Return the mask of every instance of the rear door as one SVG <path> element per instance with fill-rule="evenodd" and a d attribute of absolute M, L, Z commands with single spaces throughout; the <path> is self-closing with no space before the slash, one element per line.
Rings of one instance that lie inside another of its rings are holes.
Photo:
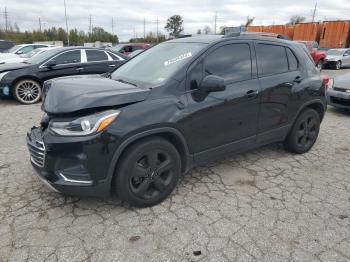
<path fill-rule="evenodd" d="M 115 67 L 117 63 L 112 58 L 106 51 L 102 50 L 87 49 L 82 51 L 85 52 L 86 62 L 82 65 L 81 74 L 100 74 L 105 73 L 111 70 Z"/>
<path fill-rule="evenodd" d="M 81 62 L 81 52 L 80 48 L 75 50 L 71 50 L 62 52 L 58 54 L 52 58 L 42 65 L 39 66 L 39 70 L 38 75 L 40 79 L 45 80 L 53 78 L 65 76 L 76 75 L 80 73 L 80 69 L 82 65 Z M 56 66 L 51 67 L 53 68 L 48 68 L 45 64 L 52 60 L 56 60 Z"/>
<path fill-rule="evenodd" d="M 276 133 L 282 135 L 284 129 L 288 130 L 287 124 L 288 125 L 293 115 L 291 106 L 292 100 L 292 90 L 297 88 L 302 80 L 302 76 L 299 70 L 299 63 L 293 51 L 288 47 L 281 44 L 268 42 L 257 42 L 256 47 L 258 58 L 258 72 L 261 89 L 260 98 L 260 112 L 258 129 L 258 133 L 263 135 L 259 137 L 265 142 L 269 142 L 263 140 L 277 139 Z"/>

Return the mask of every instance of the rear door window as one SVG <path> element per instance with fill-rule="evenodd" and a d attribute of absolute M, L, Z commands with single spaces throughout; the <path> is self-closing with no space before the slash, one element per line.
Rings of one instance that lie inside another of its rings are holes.
<path fill-rule="evenodd" d="M 108 56 L 107 55 L 104 51 L 96 50 L 86 50 L 87 62 L 102 61 L 106 61 L 108 60 Z"/>
<path fill-rule="evenodd" d="M 258 51 L 260 59 L 260 67 L 261 75 L 265 76 L 270 75 L 278 74 L 286 72 L 288 72 L 289 68 L 288 62 L 286 54 L 285 47 L 277 45 L 269 44 L 258 44 Z"/>
<path fill-rule="evenodd" d="M 251 55 L 249 44 L 241 43 L 243 44 L 231 44 L 219 47 L 211 53 L 205 58 L 204 65 L 204 69 L 205 75 L 216 75 L 222 77 L 228 81 L 239 81 L 251 79 L 252 72 L 252 68 Z"/>
<path fill-rule="evenodd" d="M 74 50 L 72 51 L 68 51 L 61 54 L 55 57 L 54 60 L 55 60 L 57 65 L 66 64 L 76 63 L 80 63 L 81 61 L 81 57 L 80 50 Z"/>

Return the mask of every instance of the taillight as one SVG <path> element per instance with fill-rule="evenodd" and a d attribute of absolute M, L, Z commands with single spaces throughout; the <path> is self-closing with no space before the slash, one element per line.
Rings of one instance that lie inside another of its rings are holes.
<path fill-rule="evenodd" d="M 322 80 L 324 85 L 327 90 L 329 86 L 329 81 L 330 81 L 329 77 L 325 75 L 320 76 L 322 77 Z"/>

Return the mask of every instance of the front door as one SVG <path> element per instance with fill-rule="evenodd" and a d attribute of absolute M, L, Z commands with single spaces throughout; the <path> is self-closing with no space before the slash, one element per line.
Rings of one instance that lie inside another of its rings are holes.
<path fill-rule="evenodd" d="M 244 141 L 250 142 L 254 141 L 257 130 L 259 104 L 258 95 L 258 91 L 259 87 L 256 73 L 254 48 L 250 42 L 232 42 L 216 46 L 207 52 L 205 57 L 190 68 L 187 78 L 188 85 L 188 89 L 193 90 L 188 93 L 188 116 L 183 123 L 183 128 L 191 148 L 197 156 L 196 160 L 200 162 L 225 152 L 235 150 L 235 146 L 247 145 Z M 215 75 L 225 78 L 226 90 L 224 91 L 210 93 L 204 96 L 195 91 L 200 84 L 203 78 L 208 75 Z"/>
<path fill-rule="evenodd" d="M 81 52 L 78 48 L 77 50 L 73 50 L 65 51 L 57 55 L 43 65 L 38 68 L 40 68 L 38 73 L 40 79 L 46 80 L 59 77 L 75 75 L 80 74 L 81 68 Z M 44 65 L 46 64 L 52 60 L 56 61 L 56 65 L 50 68 Z"/>

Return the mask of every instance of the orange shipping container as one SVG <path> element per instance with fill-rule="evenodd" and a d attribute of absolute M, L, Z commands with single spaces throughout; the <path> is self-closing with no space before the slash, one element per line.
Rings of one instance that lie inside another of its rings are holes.
<path fill-rule="evenodd" d="M 265 26 L 248 26 L 247 28 L 246 26 L 246 31 L 249 32 L 265 32 L 263 31 L 264 27 Z"/>
<path fill-rule="evenodd" d="M 294 27 L 294 31 L 293 40 L 306 41 L 315 41 L 319 42 L 322 25 L 318 23 L 299 23 L 301 24 L 296 24 Z"/>
<path fill-rule="evenodd" d="M 281 25 L 271 25 L 273 26 L 268 26 L 264 27 L 263 32 L 273 33 L 286 36 L 290 39 L 293 39 L 294 28 L 293 26 Z"/>
<path fill-rule="evenodd" d="M 321 32 L 320 45 L 321 48 L 342 48 L 349 47 L 350 35 L 350 21 L 327 21 L 323 23 L 323 27 Z"/>

